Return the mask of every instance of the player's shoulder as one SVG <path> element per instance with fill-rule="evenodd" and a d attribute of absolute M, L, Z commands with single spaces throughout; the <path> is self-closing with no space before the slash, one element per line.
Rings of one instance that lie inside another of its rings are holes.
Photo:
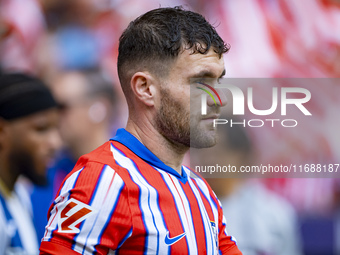
<path fill-rule="evenodd" d="M 111 143 L 108 141 L 93 151 L 80 157 L 73 169 L 66 177 L 62 183 L 57 194 L 56 203 L 67 198 L 73 198 L 83 203 L 87 204 L 94 195 L 106 193 L 112 189 L 118 192 L 125 192 L 127 188 L 126 181 L 126 174 L 124 174 L 125 169 L 124 169 L 116 163 L 110 150 Z"/>
<path fill-rule="evenodd" d="M 93 181 L 94 175 L 98 175 L 105 170 L 105 171 L 109 171 L 113 172 L 117 175 L 124 180 L 129 177 L 128 170 L 120 166 L 116 161 L 112 152 L 112 147 L 115 141 L 108 141 L 103 144 L 94 150 L 80 157 L 75 165 L 73 169 L 66 178 L 67 179 L 75 175 L 82 174 L 80 175 L 88 177 L 84 179 L 91 182 L 91 178 Z"/>

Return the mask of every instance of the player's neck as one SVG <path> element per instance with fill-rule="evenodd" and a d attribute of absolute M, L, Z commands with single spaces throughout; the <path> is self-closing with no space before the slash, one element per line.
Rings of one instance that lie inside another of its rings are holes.
<path fill-rule="evenodd" d="M 181 171 L 182 162 L 185 154 L 189 148 L 182 145 L 175 144 L 168 140 L 163 136 L 151 125 L 144 124 L 138 123 L 138 125 L 133 121 L 129 118 L 126 128 L 126 130 L 136 137 L 137 139 L 161 160 L 161 161 L 175 170 L 180 174 L 182 174 Z"/>

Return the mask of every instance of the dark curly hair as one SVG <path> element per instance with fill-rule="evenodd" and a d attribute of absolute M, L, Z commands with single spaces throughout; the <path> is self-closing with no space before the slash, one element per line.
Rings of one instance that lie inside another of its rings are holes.
<path fill-rule="evenodd" d="M 138 71 L 148 70 L 151 73 L 160 77 L 168 73 L 168 67 L 176 58 L 182 50 L 191 50 L 193 54 L 197 53 L 204 54 L 208 52 L 211 47 L 220 57 L 229 50 L 229 45 L 225 43 L 217 33 L 214 27 L 200 14 L 184 9 L 180 6 L 172 8 L 160 8 L 152 10 L 132 21 L 120 37 L 119 44 L 118 67 L 118 74 L 124 93 L 129 92 L 129 87 L 130 80 L 133 74 Z"/>

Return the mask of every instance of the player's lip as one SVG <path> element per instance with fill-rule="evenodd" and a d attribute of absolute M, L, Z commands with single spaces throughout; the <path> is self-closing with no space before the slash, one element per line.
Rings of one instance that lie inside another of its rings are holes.
<path fill-rule="evenodd" d="M 203 118 L 201 119 L 204 120 L 211 120 L 218 119 L 220 115 L 218 114 L 214 114 L 212 115 L 206 116 Z"/>

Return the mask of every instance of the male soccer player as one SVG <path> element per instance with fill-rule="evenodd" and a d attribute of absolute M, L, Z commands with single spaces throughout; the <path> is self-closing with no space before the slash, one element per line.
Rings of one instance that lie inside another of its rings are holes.
<path fill-rule="evenodd" d="M 0 74 L 0 254 L 38 254 L 39 245 L 29 209 L 29 198 L 22 187 L 15 185 L 19 176 L 23 175 L 36 184 L 44 184 L 46 180 L 45 172 L 48 164 L 55 152 L 59 147 L 61 142 L 58 131 L 58 113 L 57 104 L 48 88 L 39 80 L 33 77 L 23 74 L 16 73 L 14 74 Z"/>
<path fill-rule="evenodd" d="M 197 113 L 190 112 L 190 87 L 199 85 L 191 83 L 193 78 L 199 78 L 200 82 L 216 80 L 224 74 L 224 64 L 222 55 L 229 49 L 212 26 L 199 14 L 179 8 L 159 8 L 146 13 L 130 23 L 120 38 L 118 65 L 118 74 L 129 108 L 129 116 L 126 128 L 118 130 L 116 136 L 94 151 L 80 158 L 75 167 L 62 184 L 57 197 L 49 212 L 49 220 L 40 249 L 41 254 L 174 254 L 241 254 L 232 238 L 227 235 L 225 222 L 220 204 L 208 184 L 181 163 L 190 146 L 201 147 L 213 146 L 216 141 L 216 132 L 211 122 L 218 114 L 220 106 L 208 101 L 207 114 L 202 117 L 198 108 Z"/>

